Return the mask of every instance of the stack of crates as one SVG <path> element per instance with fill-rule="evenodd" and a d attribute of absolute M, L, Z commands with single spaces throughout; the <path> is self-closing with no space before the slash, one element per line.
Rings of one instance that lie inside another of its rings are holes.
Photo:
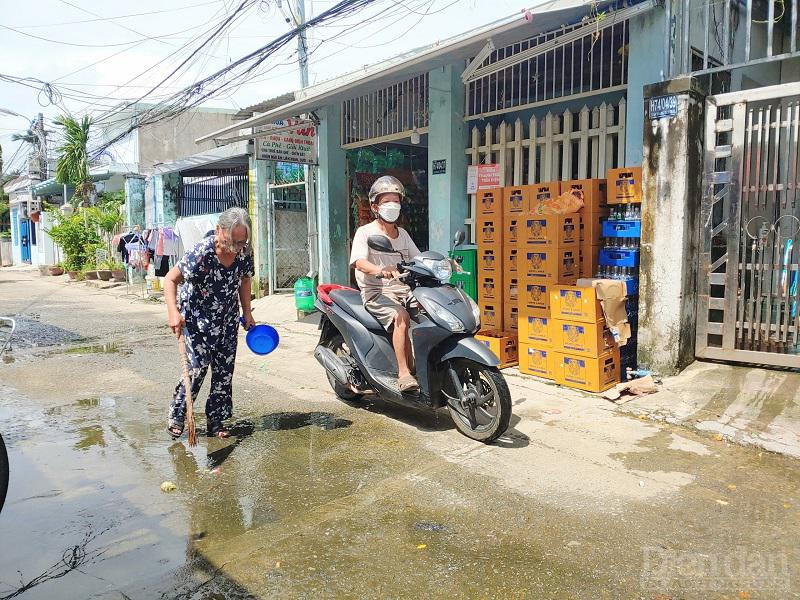
<path fill-rule="evenodd" d="M 602 235 L 603 221 L 608 218 L 610 211 L 607 201 L 607 179 L 586 179 L 561 182 L 561 192 L 563 193 L 569 190 L 579 191 L 585 205 L 578 213 L 581 219 L 580 234 L 579 262 L 580 266 L 580 278 L 594 277 L 602 242 Z"/>
<path fill-rule="evenodd" d="M 602 278 L 621 279 L 626 282 L 628 298 L 626 307 L 632 336 L 622 350 L 622 374 L 629 368 L 636 369 L 637 365 L 636 359 L 638 327 L 638 292 L 641 226 L 642 174 L 642 167 L 627 167 L 609 170 L 607 182 L 608 200 L 610 215 L 603 225 L 604 247 L 600 250 L 598 269 L 595 275 Z"/>
<path fill-rule="evenodd" d="M 577 213 L 560 215 L 542 214 L 541 203 L 560 194 L 560 182 L 527 185 L 528 195 L 517 225 L 518 323 L 520 372 L 555 380 L 552 364 L 552 354 L 555 347 L 551 316 L 550 293 L 554 286 L 575 284 L 579 275 L 579 255 L 580 217 Z"/>
<path fill-rule="evenodd" d="M 478 302 L 481 309 L 481 332 L 475 338 L 491 349 L 500 360 L 500 368 L 517 365 L 517 348 L 516 323 L 511 324 L 507 319 L 507 312 L 513 307 L 516 311 L 516 294 L 510 293 L 509 286 L 515 280 L 516 272 L 510 272 L 505 257 L 507 244 L 504 226 L 504 188 L 497 188 L 489 190 L 481 190 L 478 195 L 476 228 L 477 244 L 477 288 Z"/>
<path fill-rule="evenodd" d="M 481 310 L 481 329 L 492 331 L 503 331 L 503 263 L 502 254 L 503 244 L 502 240 L 503 228 L 503 188 L 495 188 L 481 191 L 478 195 L 477 209 L 478 213 L 476 225 L 478 274 L 477 284 L 478 299 Z"/>

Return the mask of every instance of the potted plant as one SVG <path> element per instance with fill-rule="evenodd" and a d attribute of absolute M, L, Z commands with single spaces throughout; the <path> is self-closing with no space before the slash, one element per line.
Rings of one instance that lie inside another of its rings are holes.
<path fill-rule="evenodd" d="M 82 273 L 87 280 L 98 280 L 98 274 L 95 266 L 93 262 L 87 262 L 82 269 Z"/>
<path fill-rule="evenodd" d="M 99 278 L 104 281 L 109 281 L 112 276 L 112 269 L 113 261 L 109 260 L 106 260 L 99 263 L 96 273 Z"/>
<path fill-rule="evenodd" d="M 49 272 L 51 276 L 59 276 L 64 274 L 64 269 L 60 262 L 57 264 L 49 267 Z"/>
<path fill-rule="evenodd" d="M 64 267 L 68 275 L 70 280 L 73 281 L 77 280 L 80 270 L 80 266 L 73 261 L 68 260 L 64 262 Z"/>
<path fill-rule="evenodd" d="M 116 261 L 110 261 L 109 269 L 110 267 L 112 274 L 113 280 L 119 282 L 126 282 L 126 275 L 125 266 L 122 262 Z"/>

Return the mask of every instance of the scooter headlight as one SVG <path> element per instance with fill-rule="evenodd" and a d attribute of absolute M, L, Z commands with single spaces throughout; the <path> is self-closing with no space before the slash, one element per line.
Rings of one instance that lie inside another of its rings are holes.
<path fill-rule="evenodd" d="M 450 280 L 452 273 L 452 267 L 450 259 L 437 260 L 428 258 L 421 259 L 425 266 L 432 271 L 435 277 L 440 281 L 444 283 Z"/>
<path fill-rule="evenodd" d="M 453 332 L 461 332 L 465 331 L 465 327 L 462 321 L 445 308 L 432 300 L 430 300 L 423 302 L 423 306 L 441 325 L 442 321 Z"/>

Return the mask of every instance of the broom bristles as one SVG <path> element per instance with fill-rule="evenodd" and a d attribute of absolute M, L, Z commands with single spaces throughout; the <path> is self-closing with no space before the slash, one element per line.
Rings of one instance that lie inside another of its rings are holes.
<path fill-rule="evenodd" d="M 197 446 L 197 438 L 195 422 L 193 414 L 193 401 L 191 387 L 191 380 L 188 368 L 188 362 L 184 338 L 182 332 L 178 339 L 178 343 L 181 359 L 182 373 L 184 382 L 185 394 L 186 417 L 188 434 L 188 442 L 190 446 Z"/>

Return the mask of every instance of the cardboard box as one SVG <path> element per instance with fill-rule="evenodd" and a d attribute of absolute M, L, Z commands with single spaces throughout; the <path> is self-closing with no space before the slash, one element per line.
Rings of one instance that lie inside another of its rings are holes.
<path fill-rule="evenodd" d="M 482 343 L 492 351 L 497 356 L 500 361 L 499 369 L 517 365 L 518 363 L 518 344 L 516 336 L 511 335 L 507 333 L 498 331 L 480 331 L 475 337 L 476 340 Z"/>
<path fill-rule="evenodd" d="M 530 207 L 526 214 L 542 214 L 541 203 L 546 200 L 560 196 L 560 182 L 556 182 L 540 183 L 527 186 L 529 191 Z"/>
<path fill-rule="evenodd" d="M 519 310 L 517 304 L 512 304 L 508 305 L 504 305 L 503 318 L 503 330 L 517 335 L 519 323 Z"/>
<path fill-rule="evenodd" d="M 481 328 L 488 330 L 502 330 L 502 325 L 503 315 L 500 302 L 481 302 L 479 303 L 481 310 Z"/>
<path fill-rule="evenodd" d="M 553 345 L 558 351 L 570 354 L 595 358 L 617 347 L 612 334 L 607 328 L 604 320 L 591 323 L 568 321 L 553 318 L 551 324 Z"/>
<path fill-rule="evenodd" d="M 503 242 L 503 222 L 501 217 L 497 215 L 478 215 L 476 222 L 476 242 L 479 247 L 488 248 L 502 248 Z"/>
<path fill-rule="evenodd" d="M 597 272 L 599 251 L 604 246 L 600 245 L 586 245 L 582 242 L 579 249 L 580 277 L 585 278 L 589 278 L 594 277 L 595 273 Z"/>
<path fill-rule="evenodd" d="M 627 287 L 630 281 L 586 278 L 578 280 L 578 286 L 585 288 L 591 287 L 600 303 L 602 308 L 602 313 L 609 328 L 612 332 L 618 345 L 625 346 L 631 336 L 631 327 L 628 319 L 627 306 Z"/>
<path fill-rule="evenodd" d="M 607 176 L 607 201 L 608 205 L 615 204 L 642 203 L 642 167 L 628 167 L 619 169 L 609 169 Z"/>
<path fill-rule="evenodd" d="M 579 240 L 580 228 L 580 217 L 578 213 L 560 215 L 528 215 L 521 219 L 521 232 L 518 237 L 520 246 L 530 247 L 551 244 L 562 246 L 577 244 Z"/>
<path fill-rule="evenodd" d="M 517 246 L 519 242 L 522 225 L 524 222 L 524 217 L 520 215 L 505 216 L 503 232 L 503 246 L 508 247 Z"/>
<path fill-rule="evenodd" d="M 524 343 L 533 345 L 543 348 L 554 348 L 554 336 L 553 321 L 550 317 L 533 315 L 521 312 L 519 319 L 518 334 L 520 343 Z"/>
<path fill-rule="evenodd" d="M 503 188 L 494 188 L 490 189 L 477 191 L 477 198 L 476 202 L 477 210 L 479 216 L 498 216 L 502 219 L 503 209 L 502 211 L 503 201 Z"/>
<path fill-rule="evenodd" d="M 518 273 L 518 262 L 519 250 L 517 246 L 503 246 L 503 267 L 504 277 L 515 277 Z"/>
<path fill-rule="evenodd" d="M 579 191 L 584 203 L 584 210 L 586 214 L 599 212 L 607 207 L 607 179 L 584 179 L 582 180 L 571 180 L 561 182 L 560 188 L 561 194 L 571 189 Z"/>
<path fill-rule="evenodd" d="M 501 276 L 503 271 L 502 262 L 502 248 L 484 247 L 478 246 L 477 259 L 478 274 L 479 278 L 484 276 L 495 275 Z"/>
<path fill-rule="evenodd" d="M 478 297 L 481 304 L 485 301 L 492 303 L 500 303 L 503 299 L 503 293 L 502 276 L 498 275 L 492 275 L 484 277 L 478 279 Z"/>
<path fill-rule="evenodd" d="M 529 344 L 520 342 L 518 351 L 519 357 L 519 371 L 524 374 L 537 376 L 547 379 L 555 379 L 556 372 L 555 370 L 556 362 L 555 353 L 549 348 L 544 348 Z"/>
<path fill-rule="evenodd" d="M 525 214 L 529 211 L 530 207 L 529 191 L 528 186 L 507 186 L 503 188 L 503 215 L 505 219 L 513 218 Z"/>
<path fill-rule="evenodd" d="M 505 306 L 518 305 L 519 293 L 519 279 L 515 276 L 503 278 L 503 301 Z"/>
<path fill-rule="evenodd" d="M 574 284 L 577 280 L 579 269 L 579 247 L 576 243 L 565 247 L 556 247 L 552 245 L 544 245 L 533 248 L 521 248 L 522 253 L 519 258 L 518 268 L 525 279 L 547 283 L 553 283 Z"/>
<path fill-rule="evenodd" d="M 602 392 L 616 385 L 620 379 L 620 356 L 619 349 L 615 349 L 597 358 L 591 358 L 558 352 L 553 352 L 555 379 L 559 384 L 592 392 Z"/>
<path fill-rule="evenodd" d="M 526 277 L 520 278 L 519 295 L 519 306 L 523 315 L 550 316 L 550 297 L 549 293 L 550 289 L 549 285 L 536 279 L 530 279 Z"/>
<path fill-rule="evenodd" d="M 553 285 L 550 292 L 550 302 L 551 314 L 554 319 L 592 323 L 602 320 L 604 316 L 599 298 L 592 287 L 583 287 L 559 285 Z"/>
<path fill-rule="evenodd" d="M 607 220 L 610 214 L 610 208 L 605 208 L 598 212 L 588 213 L 583 212 L 584 209 L 579 213 L 581 218 L 579 242 L 589 245 L 596 245 L 601 243 L 603 236 L 603 221 Z"/>

